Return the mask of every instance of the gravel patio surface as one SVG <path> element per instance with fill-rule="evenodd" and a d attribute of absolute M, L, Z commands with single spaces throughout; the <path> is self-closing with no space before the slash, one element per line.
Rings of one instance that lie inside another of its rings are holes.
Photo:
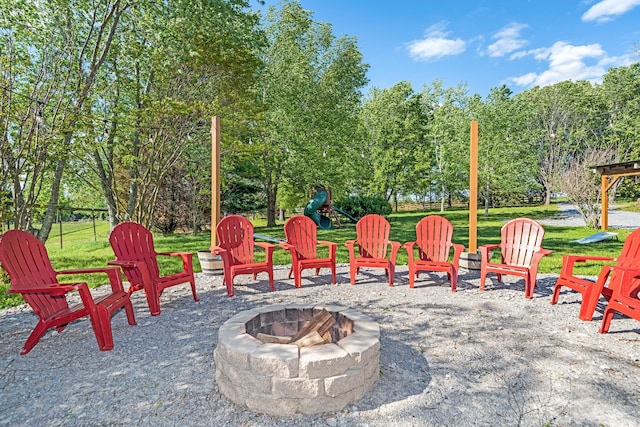
<path fill-rule="evenodd" d="M 492 275 L 484 291 L 479 290 L 479 273 L 462 271 L 456 294 L 451 292 L 444 274 L 422 274 L 414 289 L 409 289 L 406 266 L 397 267 L 394 287 L 387 286 L 383 271 L 363 269 L 355 286 L 348 284 L 348 265 L 340 265 L 337 285 L 331 285 L 328 271 L 322 270 L 318 278 L 306 270 L 300 290 L 287 277 L 289 266 L 276 267 L 276 292 L 270 292 L 264 273 L 254 282 L 250 275 L 239 278 L 235 297 L 229 298 L 219 276 L 196 275 L 200 302 L 193 302 L 188 285 L 170 288 L 161 296 L 162 315 L 151 318 L 142 292 L 133 295 L 138 326 L 130 327 L 122 311 L 112 319 L 115 349 L 100 353 L 88 320 L 76 321 L 60 334 L 49 332 L 26 357 L 18 354 L 37 319 L 27 306 L 0 310 L 0 425 L 5 426 L 365 426 L 543 426 L 640 426 L 640 322 L 616 316 L 609 334 L 598 335 L 603 306 L 599 306 L 592 322 L 578 320 L 579 294 L 564 291 L 557 306 L 548 303 L 556 275 L 540 275 L 533 300 L 525 300 L 523 282 L 506 276 L 507 284 L 499 284 Z M 212 353 L 217 344 L 218 327 L 237 312 L 269 304 L 316 304 L 351 307 L 374 319 L 381 327 L 380 379 L 361 401 L 340 411 L 310 416 L 273 417 L 254 413 L 230 403 L 217 389 Z"/>

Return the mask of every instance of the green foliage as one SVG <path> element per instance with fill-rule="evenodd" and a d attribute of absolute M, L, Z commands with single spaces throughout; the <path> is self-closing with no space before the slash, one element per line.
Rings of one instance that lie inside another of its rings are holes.
<path fill-rule="evenodd" d="M 391 214 L 392 210 L 391 204 L 384 197 L 378 196 L 363 196 L 354 195 L 334 201 L 335 206 L 356 218 L 360 218 L 368 214 L 377 214 L 387 216 Z"/>
<path fill-rule="evenodd" d="M 221 198 L 221 210 L 227 214 L 246 213 L 264 211 L 266 205 L 263 191 L 261 187 L 256 181 L 252 181 L 245 179 L 238 179 L 233 181 L 222 191 Z"/>
<path fill-rule="evenodd" d="M 275 211 L 278 206 L 285 207 L 308 196 L 309 188 L 319 182 L 325 183 L 338 194 L 349 192 L 348 180 L 355 174 L 353 142 L 357 137 L 357 112 L 360 105 L 360 90 L 366 83 L 366 67 L 353 37 L 334 37 L 330 24 L 315 22 L 311 12 L 305 9 L 296 1 L 284 1 L 278 9 L 271 7 L 268 12 L 264 28 L 268 42 L 266 48 L 261 52 L 264 65 L 254 89 L 257 97 L 265 105 L 265 114 L 257 119 L 252 139 L 254 146 L 258 146 L 255 163 L 261 168 L 261 179 L 267 199 L 267 216 L 269 225 L 275 224 Z M 277 202 L 278 194 L 284 196 L 284 200 Z"/>
<path fill-rule="evenodd" d="M 62 249 L 57 227 L 53 228 L 51 238 L 46 244 L 54 268 L 58 270 L 98 266 L 103 266 L 114 257 L 108 242 L 109 225 L 107 221 L 97 221 L 95 241 L 91 222 L 63 223 Z M 559 273 L 562 265 L 562 255 L 570 254 L 595 255 L 617 257 L 620 253 L 624 240 L 631 230 L 611 230 L 619 233 L 619 240 L 610 240 L 588 245 L 581 245 L 570 241 L 591 235 L 593 231 L 583 227 L 567 227 L 545 226 L 546 233 L 543 246 L 554 251 L 552 255 L 544 257 L 540 263 L 539 273 Z M 415 225 L 424 215 L 435 214 L 443 215 L 454 224 L 453 241 L 468 246 L 468 211 L 460 209 L 441 213 L 434 211 L 421 211 L 397 213 L 389 215 L 391 226 L 391 239 L 402 243 L 415 240 Z M 500 229 L 506 221 L 519 217 L 527 217 L 539 220 L 559 214 L 554 204 L 548 207 L 519 207 L 492 209 L 490 217 L 478 217 L 478 245 L 500 242 Z M 159 252 L 182 251 L 196 252 L 210 247 L 210 235 L 204 234 L 195 236 L 182 234 L 167 236 L 154 234 L 155 247 Z M 337 262 L 343 264 L 348 263 L 349 257 L 344 241 L 356 238 L 355 224 L 344 223 L 342 228 L 335 228 L 328 230 L 318 230 L 318 239 L 338 242 Z M 8 280 L 0 275 L 0 309 L 22 302 L 22 297 L 6 293 Z M 265 227 L 265 220 L 254 220 L 255 232 L 277 238 L 284 238 L 282 223 L 272 227 Z M 164 274 L 180 271 L 182 263 L 172 257 L 159 257 L 160 270 Z M 576 274 L 588 276 L 598 276 L 602 263 L 588 262 L 576 266 Z M 274 253 L 274 265 L 288 265 L 291 261 L 287 251 L 277 249 Z M 87 281 L 91 287 L 106 284 L 106 277 L 99 275 L 91 275 L 80 278 Z M 408 256 L 402 249 L 398 254 L 397 265 L 406 265 Z M 196 272 L 201 271 L 198 259 L 194 255 L 194 268 Z"/>

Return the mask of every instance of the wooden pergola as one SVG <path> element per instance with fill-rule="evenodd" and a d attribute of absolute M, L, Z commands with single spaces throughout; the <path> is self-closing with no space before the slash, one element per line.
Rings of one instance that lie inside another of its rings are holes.
<path fill-rule="evenodd" d="M 618 180 L 620 178 L 626 176 L 640 175 L 640 160 L 633 161 L 595 166 L 591 167 L 596 171 L 601 174 L 601 183 L 602 213 L 601 230 L 608 230 L 608 192 Z"/>

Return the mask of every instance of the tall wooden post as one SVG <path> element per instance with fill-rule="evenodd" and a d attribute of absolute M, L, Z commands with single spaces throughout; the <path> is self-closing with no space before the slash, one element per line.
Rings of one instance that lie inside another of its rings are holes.
<path fill-rule="evenodd" d="M 472 121 L 470 125 L 470 147 L 469 192 L 469 242 L 467 251 L 463 252 L 460 258 L 460 267 L 469 270 L 480 270 L 481 266 L 481 256 L 477 250 L 477 210 L 478 188 L 478 121 Z"/>
<path fill-rule="evenodd" d="M 609 210 L 608 203 L 608 182 L 606 174 L 601 175 L 601 230 L 605 231 L 608 230 L 608 208 Z"/>
<path fill-rule="evenodd" d="M 211 166 L 212 164 L 211 182 L 211 248 L 215 247 L 217 243 L 216 227 L 220 219 L 220 116 L 212 116 L 211 133 L 212 155 Z"/>
<path fill-rule="evenodd" d="M 469 252 L 474 254 L 477 250 L 477 210 L 478 188 L 478 121 L 472 121 L 470 128 L 470 178 L 469 201 Z"/>

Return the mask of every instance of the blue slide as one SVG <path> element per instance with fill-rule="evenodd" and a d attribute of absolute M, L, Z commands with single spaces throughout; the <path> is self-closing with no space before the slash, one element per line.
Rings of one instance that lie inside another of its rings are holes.
<path fill-rule="evenodd" d="M 326 203 L 327 199 L 327 189 L 317 189 L 314 194 L 313 197 L 304 208 L 304 215 L 309 217 L 317 224 L 318 228 L 323 229 L 331 229 L 331 220 L 327 217 L 318 213 L 317 210 Z"/>

